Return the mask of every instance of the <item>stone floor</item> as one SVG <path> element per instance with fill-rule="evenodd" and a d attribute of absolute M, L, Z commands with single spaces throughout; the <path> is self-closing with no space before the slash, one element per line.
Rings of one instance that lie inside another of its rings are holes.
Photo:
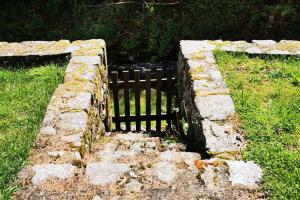
<path fill-rule="evenodd" d="M 259 199 L 264 197 L 257 191 L 260 171 L 254 163 L 241 161 L 228 161 L 220 159 L 201 160 L 201 156 L 197 153 L 185 152 L 185 145 L 181 144 L 169 144 L 156 137 L 150 137 L 146 134 L 136 133 L 118 134 L 114 133 L 102 137 L 99 143 L 93 147 L 93 151 L 87 159 L 66 159 L 65 163 L 61 162 L 50 164 L 41 164 L 33 166 L 31 172 L 24 172 L 20 174 L 20 179 L 21 189 L 15 197 L 17 199 L 91 199 L 95 200 L 106 199 L 178 199 Z M 56 152 L 57 159 L 64 159 L 66 152 Z"/>

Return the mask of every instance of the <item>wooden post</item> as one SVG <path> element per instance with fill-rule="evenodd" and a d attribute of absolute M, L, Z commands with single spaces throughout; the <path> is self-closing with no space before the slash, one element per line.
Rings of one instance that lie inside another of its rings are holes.
<path fill-rule="evenodd" d="M 172 91 L 174 87 L 175 89 L 175 87 L 172 83 L 172 78 L 171 73 L 168 73 L 167 78 L 167 115 L 168 117 L 167 122 L 169 130 L 171 127 L 171 121 L 172 109 L 171 111 L 172 107 Z"/>
<path fill-rule="evenodd" d="M 130 108 L 129 91 L 129 87 L 128 83 L 129 79 L 129 71 L 123 71 L 124 90 L 124 102 L 125 110 L 126 126 L 126 131 L 130 131 L 131 130 L 130 115 Z"/>
<path fill-rule="evenodd" d="M 112 74 L 113 91 L 114 106 L 115 118 L 116 130 L 119 131 L 121 130 L 120 126 L 120 122 L 119 118 L 120 118 L 119 108 L 119 104 L 118 89 L 118 73 L 117 71 L 113 71 Z"/>
<path fill-rule="evenodd" d="M 141 126 L 140 111 L 140 71 L 138 70 L 134 70 L 135 87 L 135 102 L 136 118 L 136 131 L 140 131 L 141 130 Z"/>
<path fill-rule="evenodd" d="M 151 118 L 150 120 L 151 112 L 151 70 L 147 69 L 148 70 L 145 70 L 146 75 L 145 79 L 146 77 L 146 83 L 145 81 L 146 89 L 146 131 L 150 132 L 151 128 Z"/>
<path fill-rule="evenodd" d="M 156 94 L 157 92 L 156 97 L 157 95 L 156 104 L 156 118 L 157 116 L 156 123 L 156 130 L 159 134 L 161 131 L 161 91 L 162 83 L 161 85 L 162 81 L 162 69 L 157 69 L 157 74 L 156 91 L 157 89 Z"/>

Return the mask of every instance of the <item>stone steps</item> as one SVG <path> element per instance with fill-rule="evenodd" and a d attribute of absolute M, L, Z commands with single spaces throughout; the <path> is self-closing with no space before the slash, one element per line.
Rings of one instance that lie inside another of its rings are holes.
<path fill-rule="evenodd" d="M 146 134 L 127 133 L 129 134 L 113 134 L 100 138 L 100 144 L 96 145 L 88 158 L 74 161 L 70 163 L 47 163 L 33 166 L 31 173 L 24 172 L 21 179 L 23 185 L 16 198 L 23 199 L 66 199 L 67 196 L 70 199 L 170 199 L 223 199 L 258 198 L 255 190 L 256 185 L 251 178 L 245 179 L 245 174 L 241 174 L 237 166 L 242 166 L 245 170 L 249 166 L 242 161 L 226 161 L 221 159 L 201 160 L 201 156 L 197 153 L 189 152 L 184 151 L 186 145 L 180 144 L 169 144 L 156 137 L 150 137 Z M 249 170 L 255 171 L 254 165 Z M 242 162 L 245 164 L 240 165 L 236 162 Z"/>

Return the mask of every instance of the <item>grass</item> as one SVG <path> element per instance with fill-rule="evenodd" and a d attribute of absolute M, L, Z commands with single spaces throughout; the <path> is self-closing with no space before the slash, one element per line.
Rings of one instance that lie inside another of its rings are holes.
<path fill-rule="evenodd" d="M 248 142 L 248 147 L 243 153 L 244 158 L 248 160 L 253 160 L 260 164 L 264 173 L 262 186 L 263 190 L 267 193 L 270 199 L 299 199 L 300 189 L 300 86 L 300 58 L 292 57 L 251 57 L 245 54 L 235 54 L 217 51 L 215 54 L 219 67 L 224 77 L 229 88 L 241 122 L 241 127 Z"/>
<path fill-rule="evenodd" d="M 29 150 L 34 142 L 49 101 L 55 88 L 62 82 L 65 69 L 65 67 L 61 67 L 54 64 L 51 64 L 40 67 L 36 67 L 4 68 L 0 68 L 0 124 L 0 199 L 9 199 L 11 195 L 17 188 L 14 182 L 16 175 L 25 163 L 28 156 Z"/>

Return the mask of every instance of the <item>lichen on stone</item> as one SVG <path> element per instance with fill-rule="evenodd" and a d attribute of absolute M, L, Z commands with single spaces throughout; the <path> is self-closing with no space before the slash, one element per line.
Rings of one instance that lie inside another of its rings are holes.
<path fill-rule="evenodd" d="M 205 59 L 205 54 L 202 52 L 196 52 L 198 53 L 194 53 L 190 55 L 190 59 L 193 60 L 198 60 Z"/>

